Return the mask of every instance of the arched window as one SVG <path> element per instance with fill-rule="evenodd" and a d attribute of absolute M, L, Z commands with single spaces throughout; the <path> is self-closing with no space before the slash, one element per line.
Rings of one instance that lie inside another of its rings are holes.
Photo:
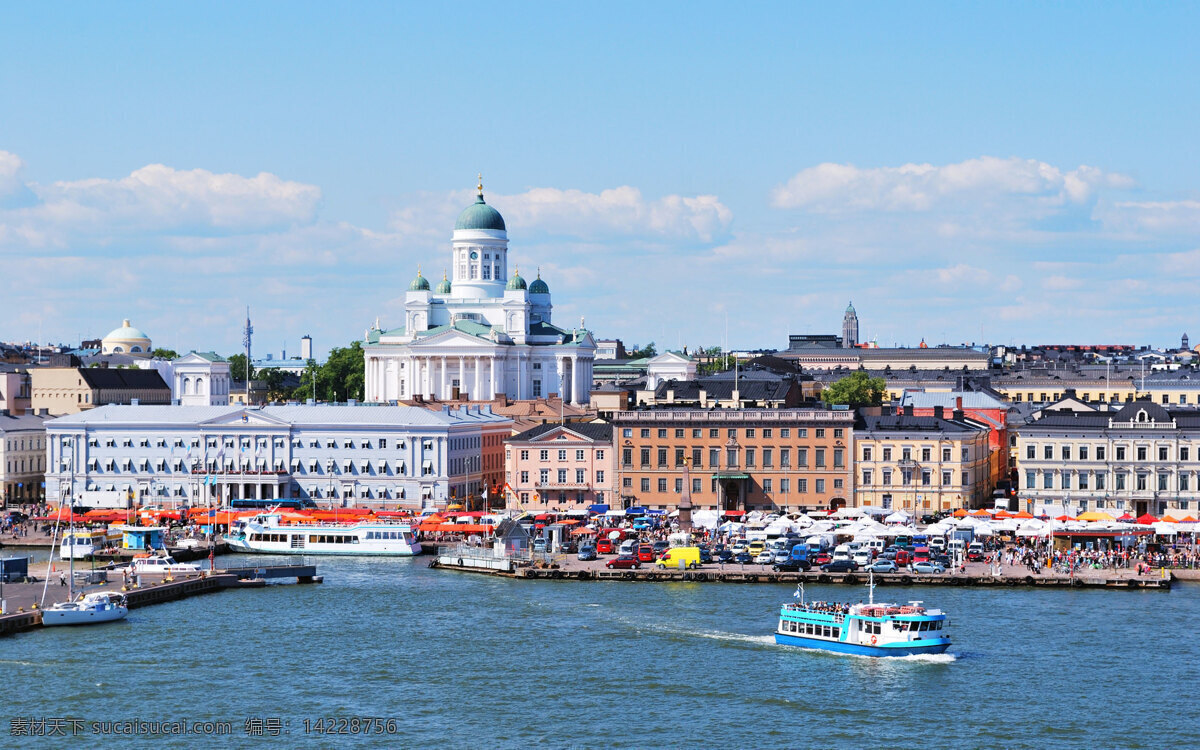
<path fill-rule="evenodd" d="M 124 351 L 122 346 L 117 345 L 119 346 L 114 346 L 111 351 L 114 353 L 119 353 Z"/>
<path fill-rule="evenodd" d="M 132 347 L 131 348 L 131 353 L 137 353 L 142 351 L 141 347 L 136 345 Z"/>
<path fill-rule="evenodd" d="M 183 383 L 183 395 L 190 395 L 191 382 L 190 378 L 184 378 Z"/>
<path fill-rule="evenodd" d="M 199 395 L 204 395 L 204 390 L 203 386 L 204 382 L 202 377 L 198 377 L 195 384 L 196 386 L 196 393 Z"/>

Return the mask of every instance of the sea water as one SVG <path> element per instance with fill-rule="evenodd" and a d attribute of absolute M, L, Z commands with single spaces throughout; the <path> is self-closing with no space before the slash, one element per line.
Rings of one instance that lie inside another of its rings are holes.
<path fill-rule="evenodd" d="M 953 646 L 943 655 L 877 659 L 779 646 L 772 639 L 780 603 L 792 599 L 787 585 L 683 584 L 512 580 L 428 569 L 426 559 L 330 558 L 314 558 L 325 583 L 235 590 L 134 610 L 121 624 L 31 632 L 0 640 L 0 680 L 6 694 L 0 746 L 30 746 L 39 740 L 12 734 L 34 719 L 71 720 L 63 746 L 250 747 L 262 746 L 447 747 L 879 747 L 900 745 L 1037 747 L 1151 747 L 1187 744 L 1197 736 L 1192 688 L 1200 677 L 1195 632 L 1200 616 L 1200 585 L 1178 584 L 1169 592 L 1009 588 L 879 587 L 876 598 L 902 602 L 917 599 L 948 612 Z M 810 586 L 808 598 L 859 601 L 866 587 Z M 281 564 L 305 559 L 228 556 L 221 564 Z M 155 736 L 112 736 L 118 729 L 160 732 Z"/>

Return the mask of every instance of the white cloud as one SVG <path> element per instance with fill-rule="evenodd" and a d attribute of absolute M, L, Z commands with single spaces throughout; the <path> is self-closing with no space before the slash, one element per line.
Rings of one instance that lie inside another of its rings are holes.
<path fill-rule="evenodd" d="M 1111 230 L 1150 234 L 1200 234 L 1200 200 L 1180 200 L 1157 202 L 1116 202 L 1109 206 L 1097 207 L 1096 216 Z"/>
<path fill-rule="evenodd" d="M 772 204 L 778 208 L 802 209 L 820 213 L 840 213 L 866 211 L 929 211 L 941 205 L 966 200 L 974 201 L 1016 196 L 1052 205 L 1085 203 L 1100 187 L 1125 188 L 1133 185 L 1129 177 L 1086 166 L 1067 171 L 1038 160 L 984 156 L 942 166 L 909 163 L 896 167 L 861 168 L 848 164 L 826 163 L 804 169 L 773 191 Z"/>
<path fill-rule="evenodd" d="M 686 196 L 673 194 L 649 201 L 636 187 L 623 186 L 594 193 L 579 190 L 542 187 L 511 195 L 487 193 L 486 200 L 504 215 L 511 240 L 529 242 L 541 236 L 571 237 L 595 240 L 619 237 L 648 239 L 653 241 L 709 243 L 726 235 L 732 221 L 732 211 L 713 195 Z M 445 194 L 423 193 L 411 196 L 405 205 L 393 212 L 390 224 L 397 232 L 416 238 L 445 240 L 448 236 L 458 212 L 475 198 L 469 190 Z"/>
<path fill-rule="evenodd" d="M 24 165 L 23 161 L 16 155 L 10 152 L 0 150 L 0 199 L 15 194 L 24 187 L 19 178 L 19 173 Z"/>

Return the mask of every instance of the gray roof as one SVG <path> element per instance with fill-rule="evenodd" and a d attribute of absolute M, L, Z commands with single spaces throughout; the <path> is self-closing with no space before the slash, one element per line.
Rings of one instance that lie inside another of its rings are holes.
<path fill-rule="evenodd" d="M 595 441 L 611 442 L 612 438 L 613 425 L 609 423 L 572 422 L 565 425 L 555 424 L 541 424 L 507 439 L 507 442 L 528 441 L 560 428 L 583 436 Z"/>
<path fill-rule="evenodd" d="M 734 378 L 707 378 L 703 380 L 678 381 L 672 380 L 659 383 L 655 390 L 655 400 L 665 400 L 669 391 L 673 391 L 675 400 L 688 401 L 698 401 L 700 388 L 704 389 L 708 398 L 725 400 L 732 399 L 735 383 Z M 756 401 L 784 401 L 796 382 L 767 373 L 755 373 L 763 377 L 748 379 L 738 379 L 737 384 L 739 400 Z"/>
<path fill-rule="evenodd" d="M 962 409 L 995 409 L 1006 410 L 1010 406 L 1007 402 L 986 393 L 968 391 L 936 392 L 920 391 L 922 392 L 904 392 L 899 401 L 901 406 L 911 405 L 915 408 L 922 409 L 941 406 L 953 409 L 957 407 L 957 399 L 962 398 Z"/>
<path fill-rule="evenodd" d="M 240 406 L 126 405 L 109 405 L 52 420 L 55 426 L 82 425 L 109 423 L 140 425 L 167 425 L 192 426 L 234 415 L 257 415 L 294 425 L 322 424 L 404 426 L 431 426 L 470 423 L 489 423 L 508 422 L 509 418 L 486 411 L 454 410 L 449 413 L 409 406 L 317 405 L 268 406 L 245 408 Z"/>
<path fill-rule="evenodd" d="M 40 431 L 44 429 L 43 424 L 47 420 L 52 418 L 48 416 L 28 413 L 20 416 L 10 415 L 0 415 L 0 434 L 11 432 L 24 431 Z"/>
<path fill-rule="evenodd" d="M 988 427 L 971 422 L 933 417 L 894 415 L 859 415 L 855 427 L 856 432 L 949 432 L 964 433 L 986 431 Z"/>
<path fill-rule="evenodd" d="M 137 390 L 156 389 L 170 392 L 169 387 L 156 370 L 129 369 L 85 368 L 80 368 L 79 371 L 82 378 L 90 387 L 100 389 L 120 389 Z"/>

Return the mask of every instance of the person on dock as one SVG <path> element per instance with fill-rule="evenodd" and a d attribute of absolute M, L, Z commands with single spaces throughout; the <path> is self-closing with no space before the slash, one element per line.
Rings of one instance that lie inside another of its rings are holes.
<path fill-rule="evenodd" d="M 65 571 L 59 571 L 59 578 L 61 587 L 67 587 L 67 575 Z"/>

